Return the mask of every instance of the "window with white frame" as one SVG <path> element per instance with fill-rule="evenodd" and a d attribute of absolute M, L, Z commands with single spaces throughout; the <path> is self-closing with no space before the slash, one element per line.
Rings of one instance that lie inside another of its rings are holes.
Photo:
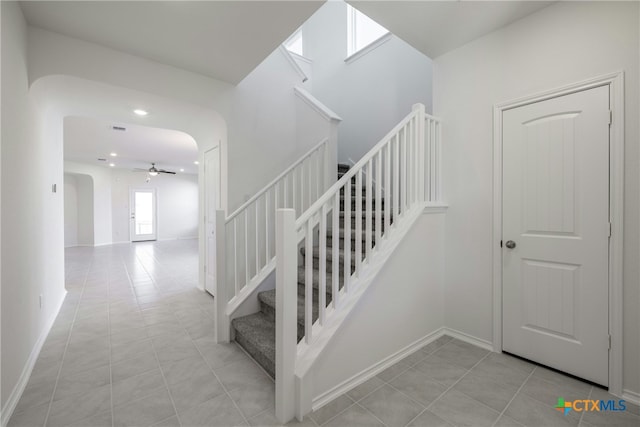
<path fill-rule="evenodd" d="M 387 34 L 389 31 L 368 17 L 351 6 L 347 5 L 348 42 L 347 55 L 350 56 L 361 50 Z"/>
<path fill-rule="evenodd" d="M 298 29 L 284 44 L 285 48 L 291 52 L 303 56 L 303 39 L 301 29 Z"/>

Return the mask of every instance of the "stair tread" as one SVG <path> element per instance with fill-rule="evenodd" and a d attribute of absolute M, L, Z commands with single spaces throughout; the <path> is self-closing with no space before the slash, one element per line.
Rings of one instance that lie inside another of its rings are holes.
<path fill-rule="evenodd" d="M 251 343 L 262 355 L 275 364 L 275 322 L 271 321 L 264 313 L 259 312 L 253 314 L 236 318 L 232 321 L 232 325 L 237 332 L 241 334 L 243 338 Z"/>
<path fill-rule="evenodd" d="M 258 295 L 259 300 L 267 305 L 271 307 L 275 310 L 276 304 L 276 289 L 262 292 L 261 291 Z M 297 320 L 299 325 L 304 325 L 305 320 L 304 301 L 304 296 L 299 293 L 297 300 L 298 301 L 297 308 Z M 318 314 L 319 310 L 318 305 L 314 299 L 312 314 L 314 322 L 318 318 Z"/>

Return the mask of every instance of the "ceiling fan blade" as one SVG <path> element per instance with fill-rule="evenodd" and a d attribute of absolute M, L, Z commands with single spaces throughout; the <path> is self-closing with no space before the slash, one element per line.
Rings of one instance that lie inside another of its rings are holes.
<path fill-rule="evenodd" d="M 159 173 L 174 174 L 176 174 L 176 172 L 164 170 L 162 169 L 158 170 Z"/>
<path fill-rule="evenodd" d="M 135 171 L 148 172 L 148 169 L 136 168 L 132 169 Z"/>

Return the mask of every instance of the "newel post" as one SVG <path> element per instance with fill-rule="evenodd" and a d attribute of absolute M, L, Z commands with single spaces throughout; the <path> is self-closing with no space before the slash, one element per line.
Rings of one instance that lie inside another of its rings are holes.
<path fill-rule="evenodd" d="M 297 347 L 297 244 L 295 224 L 296 218 L 295 209 L 278 209 L 276 215 L 276 328 L 276 377 L 275 414 L 280 423 L 285 424 L 294 418 L 296 411 L 295 379 L 294 375 Z"/>
<path fill-rule="evenodd" d="M 416 143 L 415 147 L 417 148 L 418 152 L 418 196 L 420 201 L 424 201 L 427 200 L 426 193 L 428 186 L 426 181 L 427 155 L 427 151 L 425 135 L 425 128 L 426 110 L 424 104 L 418 103 L 413 105 L 412 110 L 416 113 L 417 127 L 417 132 L 415 133 Z"/>
<path fill-rule="evenodd" d="M 226 214 L 224 210 L 216 210 L 216 226 L 215 230 L 216 236 L 215 267 L 216 269 L 215 274 L 216 280 L 214 301 L 215 305 L 215 341 L 218 343 L 225 343 L 230 341 L 230 325 L 226 310 L 228 300 L 226 278 Z"/>

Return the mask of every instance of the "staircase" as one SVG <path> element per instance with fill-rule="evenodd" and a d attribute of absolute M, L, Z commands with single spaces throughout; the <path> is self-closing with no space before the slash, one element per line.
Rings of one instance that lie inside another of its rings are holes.
<path fill-rule="evenodd" d="M 271 377 L 275 379 L 275 361 L 276 355 L 275 338 L 276 289 L 257 293 L 261 309 L 258 313 L 236 318 L 232 322 L 236 342 L 261 365 Z M 298 268 L 298 298 L 297 321 L 297 341 L 301 341 L 305 333 L 305 259 L 307 255 L 304 246 L 299 251 L 303 261 Z M 345 197 L 341 194 L 340 201 L 340 218 L 337 230 L 339 234 L 339 267 L 342 272 L 344 263 L 345 213 Z M 313 301 L 319 301 L 319 246 L 314 246 L 311 256 L 313 257 Z M 355 259 L 356 219 L 355 198 L 351 204 L 351 225 L 350 229 L 351 245 L 351 259 Z M 332 294 L 331 277 L 332 267 L 331 263 L 327 263 L 326 267 L 327 273 L 326 300 L 327 306 L 332 300 Z M 327 232 L 327 249 L 332 248 L 333 240 L 333 227 L 328 227 Z M 349 170 L 349 165 L 338 164 L 338 180 Z M 314 323 L 319 315 L 318 305 L 314 303 L 312 316 Z M 339 281 L 339 289 L 343 288 L 343 276 L 341 273 Z M 362 248 L 366 243 L 364 239 L 366 233 L 362 232 Z M 355 263 L 351 263 L 351 271 L 355 271 Z M 375 245 L 375 239 L 372 239 L 372 249 Z M 385 199 L 380 199 L 383 207 Z M 366 251 L 362 250 L 362 260 Z M 364 218 L 361 224 L 364 231 Z M 355 184 L 354 178 L 351 184 Z"/>

